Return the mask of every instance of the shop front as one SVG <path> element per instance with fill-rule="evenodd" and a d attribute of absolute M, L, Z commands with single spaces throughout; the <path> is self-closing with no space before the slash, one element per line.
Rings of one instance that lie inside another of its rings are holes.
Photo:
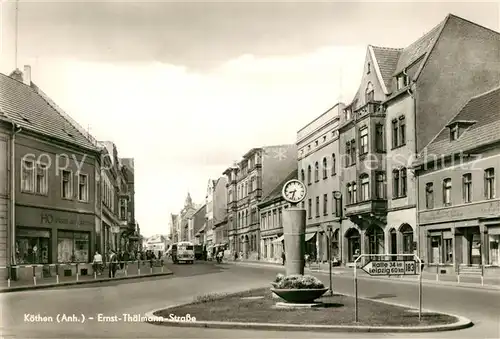
<path fill-rule="evenodd" d="M 66 265 L 75 274 L 77 265 L 86 272 L 90 271 L 87 264 L 91 261 L 95 245 L 92 240 L 95 239 L 95 216 L 91 214 L 85 214 L 19 206 L 16 209 L 16 261 L 17 265 L 44 264 L 55 264 Z M 44 274 L 55 274 L 55 266 L 50 267 L 46 266 L 43 271 Z M 33 275 L 32 271 L 26 274 Z"/>
<path fill-rule="evenodd" d="M 440 273 L 456 273 L 463 269 L 484 267 L 486 276 L 492 273 L 496 275 L 500 274 L 499 252 L 500 232 L 500 201 L 496 201 L 479 203 L 472 206 L 469 205 L 430 211 L 420 211 L 419 220 L 421 231 L 422 251 L 421 255 L 427 263 L 428 270 L 435 272 L 438 265 Z"/>

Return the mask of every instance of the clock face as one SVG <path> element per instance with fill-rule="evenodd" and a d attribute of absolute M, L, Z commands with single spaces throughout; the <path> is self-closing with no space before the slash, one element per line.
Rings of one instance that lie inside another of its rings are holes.
<path fill-rule="evenodd" d="M 284 198 L 288 201 L 292 203 L 297 203 L 303 200 L 306 196 L 307 191 L 305 186 L 301 181 L 297 180 L 294 179 L 287 182 L 283 187 L 282 194 Z"/>

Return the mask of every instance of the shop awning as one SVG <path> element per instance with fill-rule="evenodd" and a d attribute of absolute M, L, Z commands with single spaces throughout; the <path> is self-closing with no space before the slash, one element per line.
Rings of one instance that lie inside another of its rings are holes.
<path fill-rule="evenodd" d="M 272 243 L 279 243 L 283 241 L 284 239 L 284 235 L 283 235 L 278 238 L 272 241 Z"/>
<path fill-rule="evenodd" d="M 317 233 L 309 233 L 305 235 L 305 242 L 307 242 L 311 240 L 316 234 Z"/>

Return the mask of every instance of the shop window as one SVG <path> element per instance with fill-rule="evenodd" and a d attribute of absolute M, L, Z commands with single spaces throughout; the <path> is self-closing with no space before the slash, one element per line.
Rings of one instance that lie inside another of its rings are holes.
<path fill-rule="evenodd" d="M 57 231 L 58 243 L 58 263 L 75 262 L 88 262 L 90 257 L 89 248 L 89 233 L 87 232 Z"/>
<path fill-rule="evenodd" d="M 18 227 L 16 230 L 16 260 L 18 264 L 49 264 L 50 242 L 50 231 L 44 230 L 24 228 Z"/>
<path fill-rule="evenodd" d="M 453 263 L 453 254 L 452 239 L 444 239 L 444 249 L 445 263 L 449 264 Z"/>
<path fill-rule="evenodd" d="M 500 266 L 500 245 L 499 247 L 500 239 L 500 235 L 489 235 L 489 264 L 495 266 Z"/>
<path fill-rule="evenodd" d="M 432 236 L 431 239 L 431 249 L 430 258 L 431 263 L 436 264 L 441 263 L 441 249 L 442 245 L 441 241 L 442 239 L 440 235 L 438 236 Z"/>

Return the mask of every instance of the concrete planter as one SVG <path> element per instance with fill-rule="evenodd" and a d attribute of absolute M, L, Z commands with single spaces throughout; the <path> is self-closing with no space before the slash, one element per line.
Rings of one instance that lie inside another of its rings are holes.
<path fill-rule="evenodd" d="M 323 295 L 329 288 L 313 289 L 283 289 L 271 288 L 272 292 L 277 295 L 281 298 L 290 303 L 313 303 L 315 299 L 317 299 Z"/>

